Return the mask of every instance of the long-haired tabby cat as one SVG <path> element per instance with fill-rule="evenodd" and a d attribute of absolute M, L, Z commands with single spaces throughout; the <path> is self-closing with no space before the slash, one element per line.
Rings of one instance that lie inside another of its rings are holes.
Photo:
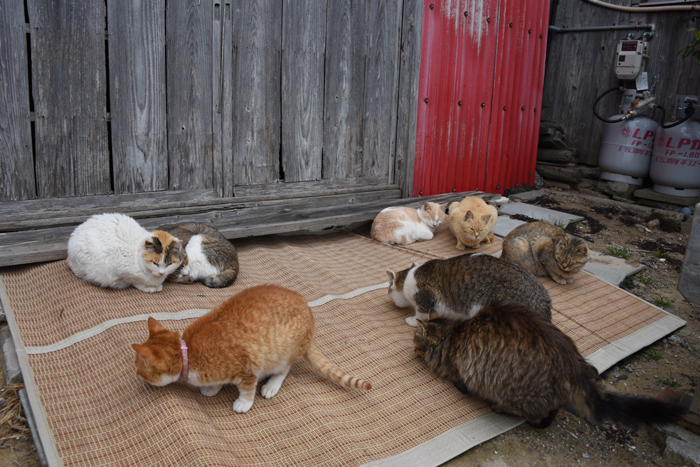
<path fill-rule="evenodd" d="M 457 240 L 456 248 L 459 250 L 464 250 L 468 247 L 473 248 L 478 248 L 481 243 L 493 243 L 494 239 L 494 234 L 493 230 L 497 220 L 498 212 L 496 208 L 486 203 L 482 198 L 474 196 L 469 196 L 459 202 L 454 202 L 450 205 L 449 210 L 450 229 Z"/>
<path fill-rule="evenodd" d="M 212 288 L 226 287 L 232 284 L 238 275 L 239 267 L 237 252 L 233 244 L 216 229 L 206 225 L 197 223 L 184 223 L 159 226 L 158 230 L 166 231 L 182 241 L 186 252 L 186 257 L 181 267 L 169 276 L 168 280 L 181 283 L 190 283 L 201 280 L 205 286 Z"/>
<path fill-rule="evenodd" d="M 412 267 L 396 273 L 387 269 L 390 280 L 389 295 L 398 307 L 413 307 L 416 315 L 406 318 L 406 324 L 415 327 L 417 319 L 428 320 L 432 310 L 438 315 L 464 319 L 471 319 L 485 306 L 495 301 L 520 304 L 536 309 L 547 319 L 551 319 L 551 300 L 547 291 L 539 280 L 531 273 L 520 265 L 487 255 L 477 254 L 467 254 L 447 259 L 433 259 L 419 266 L 415 261 Z"/>
<path fill-rule="evenodd" d="M 180 267 L 184 252 L 180 240 L 168 233 L 160 230 L 148 232 L 131 217 L 116 213 L 109 213 L 92 216 L 73 231 L 68 241 L 68 265 L 75 275 L 88 282 L 106 288 L 122 289 L 131 286 L 148 293 L 158 292 L 162 290 L 162 284 L 170 274 Z"/>
<path fill-rule="evenodd" d="M 406 245 L 423 240 L 429 240 L 433 238 L 435 230 L 444 220 L 446 206 L 431 202 L 426 202 L 418 210 L 408 207 L 390 207 L 383 210 L 377 215 L 372 224 L 371 235 L 373 239 L 385 243 Z"/>
<path fill-rule="evenodd" d="M 573 405 L 582 416 L 601 422 L 606 420 L 629 427 L 635 427 L 640 424 L 662 424 L 677 421 L 685 409 L 678 405 L 670 404 L 651 398 L 604 392 L 598 384 L 599 375 L 596 369 L 585 361 L 572 340 L 539 313 L 518 305 L 491 304 L 467 321 L 439 318 L 428 322 L 420 321 L 414 336 L 415 351 L 436 374 L 453 382 L 460 390 L 480 396 L 491 404 L 494 411 L 523 417 L 534 427 L 545 428 L 554 420 L 559 408 L 567 404 Z"/>
<path fill-rule="evenodd" d="M 294 362 L 303 356 L 315 371 L 341 386 L 371 389 L 371 383 L 345 373 L 323 355 L 316 345 L 314 318 L 306 300 L 297 292 L 275 285 L 268 284 L 248 288 L 229 298 L 220 305 L 188 326 L 180 339 L 179 333 L 167 330 L 153 318 L 148 319 L 149 337 L 143 344 L 131 345 L 137 354 L 135 362 L 138 376 L 152 385 L 163 386 L 181 379 L 192 385 L 199 387 L 202 394 L 210 397 L 216 395 L 224 384 L 231 383 L 237 386 L 240 395 L 233 404 L 233 411 L 240 413 L 247 412 L 253 405 L 257 383 L 269 376 L 268 381 L 261 387 L 261 394 L 265 399 L 276 395 Z"/>
<path fill-rule="evenodd" d="M 561 228 L 547 221 L 537 221 L 520 225 L 509 233 L 504 239 L 503 244 L 502 258 L 519 263 L 536 275 L 541 276 L 549 276 L 556 282 L 560 284 L 572 283 L 574 276 L 584 267 L 590 256 L 589 248 L 582 239 L 568 234 Z"/>

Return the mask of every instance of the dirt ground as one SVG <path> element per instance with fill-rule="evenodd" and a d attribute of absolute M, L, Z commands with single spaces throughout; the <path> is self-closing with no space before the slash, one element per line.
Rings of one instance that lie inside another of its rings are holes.
<path fill-rule="evenodd" d="M 620 362 L 602 375 L 607 390 L 655 397 L 668 386 L 688 395 L 693 395 L 700 375 L 700 306 L 686 301 L 677 290 L 683 256 L 689 238 L 677 231 L 681 226 L 662 221 L 660 226 L 624 208 L 603 208 L 594 198 L 578 196 L 573 191 L 563 192 L 552 191 L 551 195 L 530 203 L 585 216 L 587 221 L 575 224 L 569 231 L 586 239 L 591 249 L 601 253 L 615 251 L 630 254 L 630 260 L 646 265 L 645 269 L 622 285 L 629 292 L 686 320 L 688 324 L 674 333 Z M 584 420 L 561 409 L 553 425 L 540 431 L 524 424 L 480 445 L 445 464 L 450 467 L 473 466 L 489 467 L 512 466 L 551 466 L 558 467 L 570 465 L 613 466 L 639 466 L 643 465 L 676 466 L 686 465 L 663 457 L 666 435 L 653 429 L 629 430 L 613 426 L 595 427 Z M 17 387 L 3 387 L 0 398 L 0 466 L 35 467 L 40 465 L 28 428 L 16 396 Z"/>
<path fill-rule="evenodd" d="M 551 195 L 529 203 L 588 217 L 569 231 L 586 239 L 591 250 L 602 253 L 627 249 L 631 260 L 647 266 L 644 270 L 621 284 L 627 291 L 684 319 L 687 325 L 661 340 L 625 359 L 602 374 L 605 388 L 611 391 L 656 397 L 664 388 L 671 387 L 685 394 L 693 395 L 700 375 L 700 306 L 687 301 L 677 290 L 680 270 L 689 236 L 673 231 L 681 227 L 663 221 L 652 230 L 647 219 L 624 208 L 618 209 L 605 208 L 595 203 L 595 198 L 570 196 L 574 193 L 553 191 Z M 522 466 L 560 466 L 576 465 L 633 467 L 642 465 L 681 466 L 689 464 L 663 458 L 666 436 L 655 429 L 630 430 L 613 426 L 594 427 L 585 420 L 561 409 L 555 421 L 548 429 L 534 429 L 526 423 L 480 445 L 445 464 L 450 467 L 473 466 L 490 467 L 515 465 Z"/>

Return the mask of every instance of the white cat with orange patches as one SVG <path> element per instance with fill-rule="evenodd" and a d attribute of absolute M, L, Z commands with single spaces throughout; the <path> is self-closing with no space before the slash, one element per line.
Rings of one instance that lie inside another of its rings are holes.
<path fill-rule="evenodd" d="M 431 202 L 427 202 L 418 210 L 408 207 L 392 207 L 386 208 L 379 213 L 374 220 L 371 229 L 371 235 L 373 239 L 384 243 L 406 245 L 423 240 L 429 240 L 433 238 L 435 230 L 445 219 L 445 209 L 447 205 L 441 205 Z"/>
<path fill-rule="evenodd" d="M 110 213 L 93 216 L 75 229 L 68 240 L 68 265 L 76 276 L 95 285 L 106 288 L 121 289 L 131 286 L 148 293 L 160 292 L 165 279 L 178 268 L 184 257 L 184 252 L 180 240 L 166 232 L 158 230 L 149 232 L 140 225 L 132 218 L 122 214 Z"/>
<path fill-rule="evenodd" d="M 304 358 L 316 372 L 343 387 L 369 390 L 373 386 L 368 382 L 349 375 L 341 370 L 321 353 L 316 344 L 314 318 L 306 300 L 297 292 L 275 285 L 268 284 L 248 288 L 229 298 L 220 305 L 188 326 L 180 337 L 179 332 L 167 330 L 153 318 L 148 319 L 149 337 L 143 344 L 133 344 L 132 348 L 137 352 L 135 363 L 139 378 L 155 386 L 163 386 L 181 379 L 199 388 L 202 395 L 209 397 L 215 396 L 225 384 L 235 384 L 240 392 L 233 404 L 233 411 L 243 414 L 252 408 L 258 382 L 270 377 L 259 392 L 265 398 L 270 398 L 277 394 L 291 367 L 297 359 Z"/>

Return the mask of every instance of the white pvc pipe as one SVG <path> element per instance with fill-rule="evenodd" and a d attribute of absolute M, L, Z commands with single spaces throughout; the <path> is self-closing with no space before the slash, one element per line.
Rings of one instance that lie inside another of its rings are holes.
<path fill-rule="evenodd" d="M 598 0 L 587 0 L 588 2 L 598 6 L 604 7 L 620 11 L 637 13 L 671 11 L 700 11 L 700 5 L 697 4 L 691 5 L 663 6 L 653 7 L 627 7 L 608 3 Z"/>

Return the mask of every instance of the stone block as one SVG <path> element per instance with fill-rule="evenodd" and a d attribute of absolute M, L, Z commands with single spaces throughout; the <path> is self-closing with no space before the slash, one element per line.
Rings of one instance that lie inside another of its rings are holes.
<path fill-rule="evenodd" d="M 3 326 L 0 330 L 0 343 L 2 344 L 3 360 L 5 376 L 5 385 L 15 384 L 23 381 L 20 367 L 13 340 L 8 326 Z"/>
<path fill-rule="evenodd" d="M 686 299 L 695 303 L 700 303 L 700 287 L 697 285 L 700 284 L 700 215 L 697 215 L 700 202 L 696 207 L 693 222 L 683 263 L 681 274 L 678 285 L 678 289 Z"/>
<path fill-rule="evenodd" d="M 686 441 L 680 440 L 672 436 L 668 436 L 666 442 L 666 448 L 663 455 L 665 460 L 678 465 L 693 466 L 697 467 L 700 466 L 700 446 Z"/>

